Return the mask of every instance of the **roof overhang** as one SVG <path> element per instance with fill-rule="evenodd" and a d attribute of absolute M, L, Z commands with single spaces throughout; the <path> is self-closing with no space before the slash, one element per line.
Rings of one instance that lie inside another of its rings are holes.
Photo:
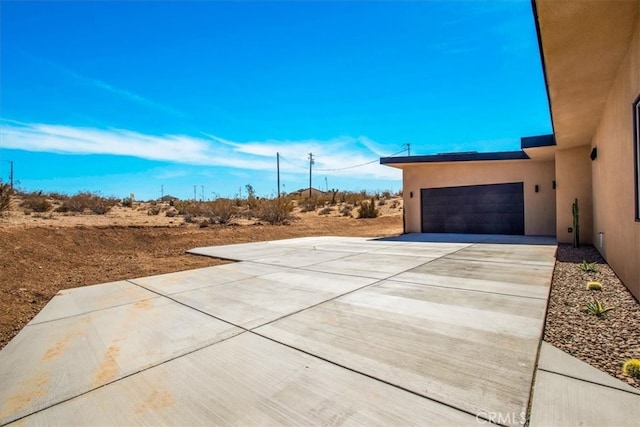
<path fill-rule="evenodd" d="M 590 144 L 621 63 L 627 53 L 636 26 L 640 20 L 640 1 L 634 0 L 615 1 L 589 0 L 532 0 L 554 131 L 559 150 Z"/>

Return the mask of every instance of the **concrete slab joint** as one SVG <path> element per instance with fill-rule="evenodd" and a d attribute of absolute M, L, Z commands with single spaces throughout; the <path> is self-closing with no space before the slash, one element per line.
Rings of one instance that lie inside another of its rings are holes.
<path fill-rule="evenodd" d="M 555 243 L 549 239 L 479 236 L 408 235 L 393 239 L 321 237 L 193 249 L 193 253 L 239 260 L 231 264 L 63 291 L 0 353 L 0 425 L 19 421 L 28 424 L 323 424 L 402 424 L 474 425 L 491 421 L 506 425 L 520 425 L 528 405 L 555 254 Z M 547 371 L 537 370 L 544 391 Z"/>

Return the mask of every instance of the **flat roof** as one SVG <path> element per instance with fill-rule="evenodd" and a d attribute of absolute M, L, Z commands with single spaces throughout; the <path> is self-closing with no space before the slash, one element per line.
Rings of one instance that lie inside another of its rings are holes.
<path fill-rule="evenodd" d="M 480 153 L 476 152 L 442 153 L 433 155 L 386 157 L 380 158 L 380 164 L 387 165 L 414 163 L 436 163 L 453 162 L 476 161 L 524 160 L 532 158 L 523 150 L 531 148 L 556 146 L 555 137 L 552 133 L 548 135 L 544 135 L 521 138 L 521 150 L 517 151 L 491 152 Z"/>
<path fill-rule="evenodd" d="M 529 159 L 529 156 L 523 151 L 509 151 L 507 152 L 470 153 L 448 153 L 432 155 L 416 156 L 384 157 L 380 159 L 380 164 L 422 163 L 456 162 L 469 161 L 487 161 L 510 160 L 518 160 Z"/>

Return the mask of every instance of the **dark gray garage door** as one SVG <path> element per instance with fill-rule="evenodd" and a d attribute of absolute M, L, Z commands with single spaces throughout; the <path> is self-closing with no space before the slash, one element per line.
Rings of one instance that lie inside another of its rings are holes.
<path fill-rule="evenodd" d="M 524 235 L 524 196 L 523 183 L 514 183 L 421 189 L 422 217 L 422 232 L 429 233 L 458 233 Z"/>

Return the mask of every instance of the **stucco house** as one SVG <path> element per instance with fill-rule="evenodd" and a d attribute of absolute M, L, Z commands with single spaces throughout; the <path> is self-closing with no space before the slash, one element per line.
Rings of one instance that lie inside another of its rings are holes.
<path fill-rule="evenodd" d="M 640 1 L 558 0 L 533 0 L 532 5 L 537 31 L 553 126 L 553 134 L 521 139 L 521 151 L 492 153 L 455 153 L 438 155 L 382 158 L 380 163 L 402 169 L 405 209 L 405 232 L 438 232 L 552 235 L 560 242 L 572 242 L 572 202 L 579 200 L 581 242 L 594 245 L 634 295 L 640 300 Z"/>

